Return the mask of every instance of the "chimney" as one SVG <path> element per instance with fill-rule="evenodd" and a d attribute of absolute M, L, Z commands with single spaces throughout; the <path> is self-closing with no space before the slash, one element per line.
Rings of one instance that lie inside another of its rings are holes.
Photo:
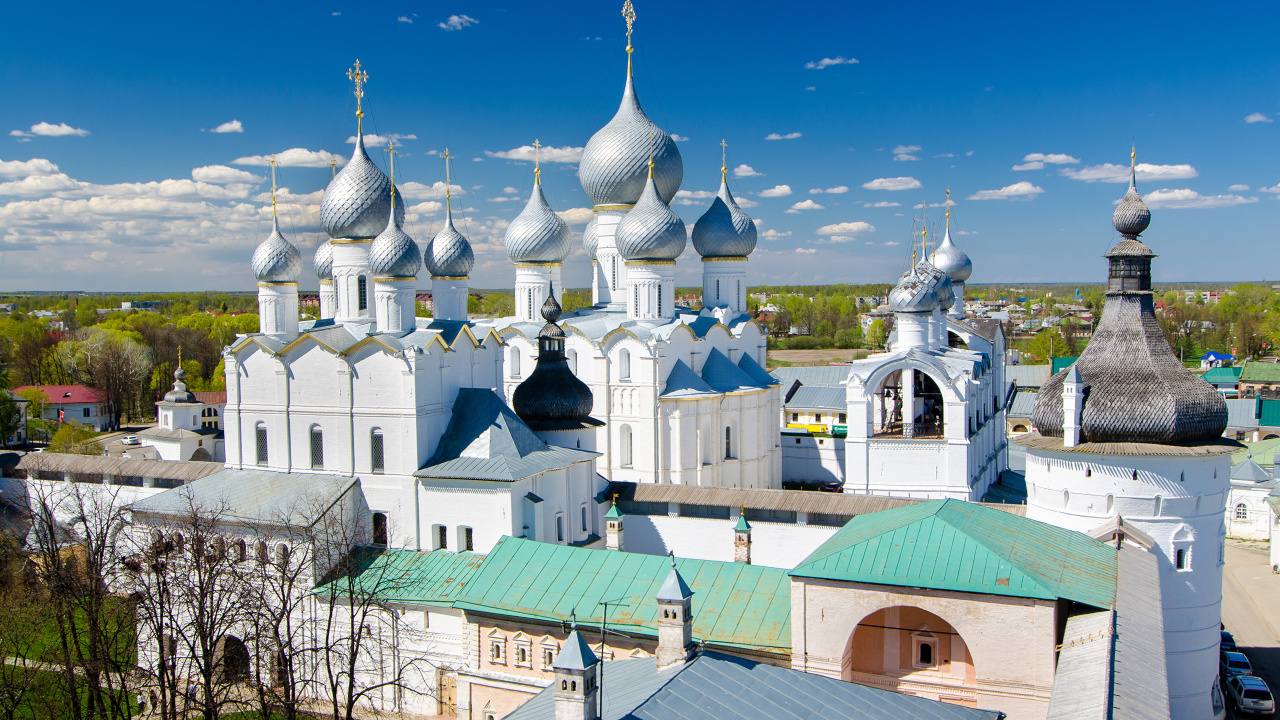
<path fill-rule="evenodd" d="M 656 598 L 660 613 L 658 621 L 658 645 L 656 653 L 657 669 L 663 669 L 685 662 L 693 650 L 692 629 L 691 599 L 693 592 L 687 585 L 676 568 L 674 556 L 671 555 L 671 569 Z"/>
<path fill-rule="evenodd" d="M 577 629 L 575 618 L 572 631 L 560 652 L 552 663 L 554 671 L 554 688 L 555 720 L 597 720 L 599 716 L 598 692 L 596 668 L 599 660 Z"/>
<path fill-rule="evenodd" d="M 742 507 L 737 523 L 734 529 L 734 561 L 749 564 L 751 563 L 751 527 L 745 516 L 745 507 Z"/>
<path fill-rule="evenodd" d="M 624 549 L 623 541 L 623 514 L 620 512 L 617 501 L 617 494 L 615 493 L 613 497 L 613 503 L 610 509 L 605 515 L 606 525 L 606 549 L 621 551 Z"/>
<path fill-rule="evenodd" d="M 1063 418 L 1063 445 L 1068 448 L 1077 446 L 1081 440 L 1081 420 L 1084 398 L 1083 393 L 1084 385 L 1077 367 L 1077 363 L 1073 363 L 1069 368 L 1063 382 L 1062 388 Z"/>

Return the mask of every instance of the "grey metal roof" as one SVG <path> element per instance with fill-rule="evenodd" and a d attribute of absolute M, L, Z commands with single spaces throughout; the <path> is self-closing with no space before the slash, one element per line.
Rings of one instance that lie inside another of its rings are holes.
<path fill-rule="evenodd" d="M 1231 428 L 1248 429 L 1260 427 L 1257 411 L 1258 404 L 1256 398 L 1246 398 L 1244 399 L 1225 399 L 1228 411 L 1228 419 L 1227 426 Z"/>
<path fill-rule="evenodd" d="M 806 386 L 844 386 L 847 382 L 852 366 L 848 365 L 838 365 L 834 366 L 800 367 L 781 367 L 773 369 L 770 374 L 784 385 L 790 386 L 791 382 L 797 380 Z"/>
<path fill-rule="evenodd" d="M 1113 212 L 1113 224 L 1116 230 L 1122 235 L 1130 238 L 1138 236 L 1149 227 L 1151 216 L 1150 211 L 1142 200 L 1136 189 L 1136 169 L 1131 166 L 1131 178 L 1128 190 Z"/>
<path fill-rule="evenodd" d="M 733 363 L 717 348 L 712 348 L 703 366 L 702 373 L 703 380 L 715 390 L 726 393 L 731 392 L 757 390 L 769 385 L 763 386 Z"/>
<path fill-rule="evenodd" d="M 326 240 L 317 247 L 313 261 L 313 268 L 319 280 L 332 280 L 333 247 L 330 241 Z"/>
<path fill-rule="evenodd" d="M 1173 445 L 1145 442 L 1083 442 L 1073 447 L 1065 447 L 1061 437 L 1046 437 L 1033 432 L 1011 439 L 1014 443 L 1028 448 L 1048 450 L 1058 452 L 1143 456 L 1153 455 L 1170 456 L 1202 456 L 1234 453 L 1245 447 L 1242 443 L 1222 437 L 1207 441 L 1182 443 Z"/>
<path fill-rule="evenodd" d="M 599 242 L 598 231 L 598 217 L 593 216 L 584 228 L 582 235 L 582 243 L 588 255 L 591 260 L 596 260 L 596 255 Z"/>
<path fill-rule="evenodd" d="M 142 460 L 45 452 L 24 454 L 16 468 L 30 472 L 43 472 L 134 477 L 143 477 L 190 482 L 224 470 L 224 466 L 216 463 L 193 461 Z"/>
<path fill-rule="evenodd" d="M 654 659 L 637 659 L 604 663 L 601 691 L 600 720 L 811 720 L 815 718 L 848 718 L 861 720 L 996 720 L 1003 715 L 997 711 L 972 709 L 711 652 L 702 653 L 689 662 L 658 670 Z M 555 717 L 554 688 L 548 687 L 506 717 L 510 720 L 550 720 Z"/>
<path fill-rule="evenodd" d="M 692 231 L 691 238 L 695 251 L 704 258 L 725 257 L 746 257 L 755 249 L 757 242 L 757 230 L 753 221 L 740 208 L 734 199 L 726 183 L 723 179 L 717 195 L 708 209 L 696 222 Z"/>
<path fill-rule="evenodd" d="M 847 406 L 846 388 L 842 387 L 820 386 L 800 386 L 791 396 L 785 406 L 788 411 L 803 409 L 819 409 L 840 412 L 845 410 Z"/>
<path fill-rule="evenodd" d="M 1007 413 L 1010 418 L 1024 418 L 1029 419 L 1034 409 L 1037 395 L 1035 392 L 1031 392 L 1024 390 L 1019 385 L 1019 389 L 1015 395 Z"/>
<path fill-rule="evenodd" d="M 184 485 L 135 502 L 130 506 L 135 512 L 174 516 L 187 514 L 196 509 L 229 519 L 294 526 L 311 525 L 358 483 L 358 478 L 306 473 L 283 473 L 261 470 L 244 470 L 225 469 Z"/>
<path fill-rule="evenodd" d="M 953 282 L 965 282 L 971 277 L 973 267 L 971 259 L 952 242 L 948 225 L 942 242 L 935 250 L 932 255 L 932 264 L 944 273 L 948 275 Z"/>
<path fill-rule="evenodd" d="M 446 208 L 446 221 L 444 227 L 428 244 L 424 256 L 424 263 L 432 277 L 467 277 L 474 265 L 474 252 L 467 239 L 454 226 L 450 208 Z"/>
<path fill-rule="evenodd" d="M 504 245 L 509 258 L 514 262 L 543 263 L 562 262 L 572 249 L 571 233 L 566 223 L 551 208 L 545 198 L 540 182 L 536 182 L 526 205 L 507 228 L 504 237 Z"/>
<path fill-rule="evenodd" d="M 302 267 L 300 254 L 297 248 L 282 235 L 279 228 L 278 218 L 273 217 L 273 227 L 270 236 L 256 248 L 251 259 L 251 269 L 256 279 L 260 282 L 296 283 L 301 275 Z"/>
<path fill-rule="evenodd" d="M 660 195 L 654 181 L 651 177 L 646 182 L 644 189 L 635 205 L 625 214 L 616 227 L 615 240 L 619 253 L 627 260 L 673 261 L 684 251 L 689 239 L 683 220 L 670 208 Z"/>
<path fill-rule="evenodd" d="M 675 141 L 644 114 L 636 95 L 633 77 L 628 73 L 620 106 L 614 117 L 590 138 L 585 147 L 579 166 L 579 178 L 585 192 L 595 206 L 636 204 L 641 195 L 648 175 L 648 163 L 651 157 L 654 164 L 653 176 L 663 201 L 669 203 L 679 188 L 683 177 L 683 161 Z"/>
<path fill-rule="evenodd" d="M 1250 454 L 1244 461 L 1232 467 L 1230 479 L 1257 483 L 1265 482 L 1273 479 L 1271 474 L 1266 471 L 1253 461 Z"/>
<path fill-rule="evenodd" d="M 578 462 L 589 461 L 600 453 L 547 445 L 490 389 L 463 388 L 458 391 L 448 425 L 438 444 L 435 454 L 414 476 L 421 478 L 485 480 L 511 482 L 549 470 L 564 468 Z"/>
<path fill-rule="evenodd" d="M 169 429 L 158 427 L 151 427 L 137 433 L 142 436 L 166 439 L 183 439 L 222 435 L 222 430 L 206 427 L 202 427 L 196 430 L 184 429 L 181 428 Z"/>
<path fill-rule="evenodd" d="M 403 231 L 394 214 L 389 212 L 386 226 L 370 245 L 368 259 L 370 272 L 376 277 L 416 277 L 422 262 L 422 255 L 415 240 Z"/>
<path fill-rule="evenodd" d="M 1042 365 L 1005 365 L 1005 377 L 1007 381 L 1016 382 L 1019 388 L 1039 388 L 1047 381 L 1050 376 L 1051 365 L 1046 364 Z"/>
<path fill-rule="evenodd" d="M 678 571 L 673 558 L 671 570 L 655 598 L 660 601 L 677 602 L 690 598 L 694 594 Z"/>
<path fill-rule="evenodd" d="M 327 186 L 320 204 L 320 221 L 325 232 L 332 238 L 373 239 L 386 227 L 388 214 L 391 209 L 390 194 L 393 188 L 390 179 L 369 158 L 364 145 L 363 133 L 357 133 L 355 148 L 351 159 Z M 398 204 L 395 211 L 399 222 L 404 223 L 404 204 Z"/>
<path fill-rule="evenodd" d="M 584 671 L 598 664 L 599 660 L 585 639 L 575 626 L 572 632 L 566 640 L 564 646 L 554 659 L 552 668 L 579 671 Z"/>
<path fill-rule="evenodd" d="M 719 394 L 685 363 L 681 360 L 677 360 L 669 374 L 660 397 L 671 398 L 689 397 Z"/>

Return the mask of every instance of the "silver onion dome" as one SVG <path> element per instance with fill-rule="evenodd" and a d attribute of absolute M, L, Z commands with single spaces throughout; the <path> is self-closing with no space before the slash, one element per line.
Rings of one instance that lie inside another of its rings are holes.
<path fill-rule="evenodd" d="M 647 117 L 641 108 L 635 92 L 633 77 L 628 74 L 622 102 L 615 116 L 602 128 L 594 134 L 585 146 L 579 167 L 579 178 L 584 190 L 595 206 L 630 205 L 637 203 L 643 191 L 647 174 L 647 164 L 651 154 L 655 165 L 654 176 L 658 191 L 665 202 L 670 202 L 679 188 L 683 177 L 683 162 L 675 141 Z"/>
<path fill-rule="evenodd" d="M 376 277 L 408 278 L 415 277 L 422 263 L 422 256 L 416 242 L 403 231 L 395 214 L 389 211 L 389 218 L 385 228 L 371 243 L 369 251 L 369 270 Z"/>
<path fill-rule="evenodd" d="M 948 276 L 954 282 L 966 282 L 972 274 L 972 260 L 952 242 L 948 228 L 945 233 L 943 241 L 934 251 L 932 255 L 932 264 Z"/>
<path fill-rule="evenodd" d="M 695 250 L 703 257 L 746 257 L 755 249 L 757 241 L 757 230 L 753 221 L 740 209 L 729 190 L 726 182 L 722 181 L 717 197 L 713 200 L 709 209 L 696 221 L 692 233 L 692 242 Z"/>
<path fill-rule="evenodd" d="M 938 305 L 944 311 L 950 309 L 954 304 L 955 300 L 954 287 L 950 277 L 926 259 L 922 259 L 916 266 L 915 271 L 917 277 L 936 292 L 938 296 Z"/>
<path fill-rule="evenodd" d="M 1113 213 L 1113 224 L 1118 233 L 1126 237 L 1135 238 L 1148 228 L 1151 220 L 1151 213 L 1136 190 L 1136 168 L 1131 167 L 1131 178 L 1128 190 L 1117 206 Z"/>
<path fill-rule="evenodd" d="M 180 364 L 174 374 L 175 381 L 173 387 L 163 398 L 163 402 L 178 403 L 196 403 L 197 399 L 195 395 L 187 389 L 185 382 L 185 378 L 187 374 Z"/>
<path fill-rule="evenodd" d="M 391 180 L 371 160 L 365 150 L 362 134 L 358 133 L 352 158 L 332 180 L 326 189 L 320 205 L 321 226 L 331 238 L 373 239 L 385 228 L 390 206 Z M 397 221 L 403 223 L 405 212 L 403 204 L 396 207 Z"/>
<path fill-rule="evenodd" d="M 591 260 L 596 260 L 599 241 L 598 230 L 598 217 L 593 217 L 585 227 L 583 231 L 582 240 L 583 245 L 588 255 Z"/>
<path fill-rule="evenodd" d="M 615 237 L 619 252 L 625 260 L 675 260 L 685 249 L 687 242 L 687 233 L 683 222 L 659 195 L 654 179 L 650 176 L 637 203 L 623 217 L 618 224 Z"/>
<path fill-rule="evenodd" d="M 926 313 L 931 312 L 939 306 L 939 299 L 937 291 L 912 272 L 900 281 L 890 292 L 888 305 L 891 312 L 920 313 Z"/>
<path fill-rule="evenodd" d="M 467 277 L 474 265 L 475 255 L 467 239 L 454 227 L 451 212 L 447 212 L 445 226 L 428 244 L 423 254 L 426 267 L 433 277 Z"/>
<path fill-rule="evenodd" d="M 318 246 L 316 250 L 313 264 L 314 270 L 319 280 L 332 280 L 333 246 L 328 240 Z"/>
<path fill-rule="evenodd" d="M 273 230 L 269 237 L 256 248 L 251 261 L 251 269 L 257 281 L 279 283 L 298 282 L 302 271 L 302 264 L 300 252 L 293 244 L 284 238 L 279 229 L 278 218 L 273 218 Z"/>
<path fill-rule="evenodd" d="M 504 240 L 506 251 L 512 261 L 520 263 L 562 263 L 572 250 L 572 238 L 567 223 L 550 208 L 545 198 L 540 183 L 535 183 L 532 193 L 525 207 L 507 228 Z"/>

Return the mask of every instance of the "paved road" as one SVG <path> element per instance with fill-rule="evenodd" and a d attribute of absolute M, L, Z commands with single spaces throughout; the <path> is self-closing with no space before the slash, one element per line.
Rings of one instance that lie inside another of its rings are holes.
<path fill-rule="evenodd" d="M 1280 576 L 1271 571 L 1266 543 L 1227 540 L 1223 585 L 1222 616 L 1226 629 L 1233 634 L 1240 648 L 1249 658 L 1254 669 L 1254 674 L 1262 678 L 1274 692 L 1280 692 L 1280 601 Z"/>

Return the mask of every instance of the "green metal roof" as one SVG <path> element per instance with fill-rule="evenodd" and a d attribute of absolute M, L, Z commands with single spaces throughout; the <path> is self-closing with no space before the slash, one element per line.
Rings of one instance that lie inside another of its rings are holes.
<path fill-rule="evenodd" d="M 600 601 L 609 601 L 608 627 L 626 633 L 654 637 L 660 610 L 655 599 L 672 566 L 670 557 L 572 547 L 505 537 L 491 551 L 475 575 L 470 578 L 465 593 L 454 601 L 454 608 L 558 623 L 576 611 L 577 623 L 599 627 L 604 609 Z M 713 645 L 790 652 L 790 582 L 786 570 L 739 563 L 676 559 L 678 571 L 693 591 L 693 638 Z"/>
<path fill-rule="evenodd" d="M 1280 450 L 1280 438 L 1272 438 L 1255 442 L 1245 443 L 1245 447 L 1232 454 L 1231 461 L 1233 465 L 1237 465 L 1252 457 L 1257 464 L 1264 467 L 1273 467 L 1274 457 Z"/>
<path fill-rule="evenodd" d="M 855 517 L 792 571 L 792 576 L 1052 600 L 1062 598 L 1102 608 L 1113 606 L 1116 580 L 1116 549 L 1085 535 L 972 503 L 942 499 Z"/>
<path fill-rule="evenodd" d="M 1240 382 L 1257 382 L 1280 383 L 1280 363 L 1245 361 L 1240 378 Z"/>
<path fill-rule="evenodd" d="M 611 519 L 619 518 L 623 516 L 616 502 L 611 504 L 610 508 L 604 517 Z"/>
<path fill-rule="evenodd" d="M 745 513 L 741 513 L 735 526 L 735 532 L 741 533 L 750 531 L 751 527 L 745 516 Z"/>
<path fill-rule="evenodd" d="M 1208 383 L 1236 383 L 1240 378 L 1244 367 L 1215 367 L 1208 370 L 1200 377 Z"/>
<path fill-rule="evenodd" d="M 355 555 L 355 587 L 362 591 L 375 591 L 384 601 L 414 603 L 438 606 L 448 606 L 467 589 L 469 583 L 483 563 L 485 556 L 472 553 L 455 553 L 446 551 L 419 552 L 408 550 L 366 548 Z M 347 590 L 346 582 L 331 581 L 315 589 L 318 594 L 343 593 Z"/>

